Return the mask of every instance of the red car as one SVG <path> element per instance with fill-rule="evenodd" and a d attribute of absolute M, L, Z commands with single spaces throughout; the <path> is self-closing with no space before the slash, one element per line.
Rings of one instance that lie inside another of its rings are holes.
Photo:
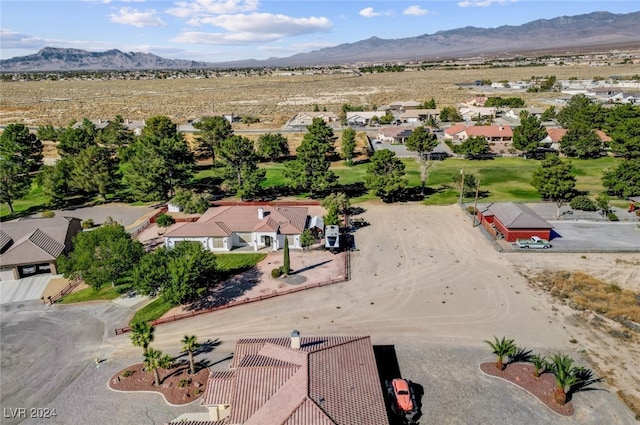
<path fill-rule="evenodd" d="M 388 385 L 388 393 L 392 400 L 392 409 L 395 413 L 404 414 L 412 413 L 416 411 L 415 395 L 412 388 L 410 380 L 399 378 L 395 378 Z"/>

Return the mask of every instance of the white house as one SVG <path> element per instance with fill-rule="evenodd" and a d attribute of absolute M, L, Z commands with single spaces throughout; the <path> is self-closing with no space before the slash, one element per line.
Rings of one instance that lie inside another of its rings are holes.
<path fill-rule="evenodd" d="M 308 207 L 282 207 L 266 205 L 258 206 L 227 206 L 210 208 L 196 222 L 174 223 L 164 235 L 165 246 L 171 248 L 180 242 L 189 241 L 198 241 L 207 249 L 213 251 L 230 251 L 236 248 L 247 247 L 252 247 L 254 251 L 264 248 L 269 248 L 275 251 L 284 247 L 284 240 L 288 238 L 289 248 L 302 249 L 300 237 L 308 222 Z"/>

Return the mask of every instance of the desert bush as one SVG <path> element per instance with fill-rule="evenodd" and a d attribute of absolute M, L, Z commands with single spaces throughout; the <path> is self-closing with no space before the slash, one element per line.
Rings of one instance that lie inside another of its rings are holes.
<path fill-rule="evenodd" d="M 612 212 L 608 212 L 607 215 L 608 220 L 611 221 L 619 221 L 619 219 L 617 215 L 616 214 Z"/>
<path fill-rule="evenodd" d="M 597 206 L 593 200 L 587 196 L 581 195 L 573 198 L 570 202 L 570 207 L 575 210 L 588 211 L 597 211 Z"/>
<path fill-rule="evenodd" d="M 157 216 L 156 220 L 156 224 L 160 227 L 168 227 L 175 223 L 175 221 L 172 216 L 162 213 Z"/>
<path fill-rule="evenodd" d="M 279 268 L 273 268 L 271 272 L 271 277 L 273 278 L 277 278 L 281 276 L 282 274 L 281 269 Z"/>
<path fill-rule="evenodd" d="M 178 386 L 179 388 L 183 388 L 191 383 L 191 379 L 185 378 L 183 378 L 179 380 Z"/>
<path fill-rule="evenodd" d="M 122 376 L 125 378 L 129 377 L 135 373 L 131 370 L 127 370 L 123 372 Z"/>
<path fill-rule="evenodd" d="M 81 227 L 84 229 L 88 229 L 93 227 L 94 226 L 94 222 L 93 219 L 87 219 L 83 221 L 82 220 Z"/>
<path fill-rule="evenodd" d="M 41 213 L 42 218 L 51 218 L 55 217 L 55 212 L 48 210 L 46 210 Z"/>

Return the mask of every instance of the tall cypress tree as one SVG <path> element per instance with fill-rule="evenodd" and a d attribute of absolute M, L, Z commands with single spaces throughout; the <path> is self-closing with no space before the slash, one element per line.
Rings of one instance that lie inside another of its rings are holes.
<path fill-rule="evenodd" d="M 285 235 L 284 249 L 283 270 L 283 274 L 288 275 L 290 271 L 290 257 L 288 239 Z"/>

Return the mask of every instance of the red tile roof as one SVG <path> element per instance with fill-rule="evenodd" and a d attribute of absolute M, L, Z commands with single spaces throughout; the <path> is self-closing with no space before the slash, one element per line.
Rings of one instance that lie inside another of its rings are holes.
<path fill-rule="evenodd" d="M 300 349 L 291 348 L 291 338 L 242 339 L 237 342 L 232 365 L 232 374 L 212 374 L 202 405 L 227 404 L 231 405 L 231 413 L 227 420 L 229 424 L 344 425 L 388 425 L 385 403 L 370 338 L 355 336 L 351 337 L 300 337 Z"/>
<path fill-rule="evenodd" d="M 471 126 L 466 129 L 467 137 L 482 136 L 489 138 L 503 137 L 512 138 L 513 134 L 511 127 L 507 126 Z"/>
<path fill-rule="evenodd" d="M 209 208 L 196 222 L 174 224 L 165 235 L 165 237 L 220 237 L 229 236 L 234 232 L 253 232 L 257 231 L 270 232 L 278 231 L 282 234 L 289 235 L 300 234 L 305 229 L 307 218 L 308 207 L 277 207 L 266 205 L 260 207 L 254 206 L 230 206 Z M 258 208 L 262 208 L 264 214 L 261 220 L 258 215 Z"/>

